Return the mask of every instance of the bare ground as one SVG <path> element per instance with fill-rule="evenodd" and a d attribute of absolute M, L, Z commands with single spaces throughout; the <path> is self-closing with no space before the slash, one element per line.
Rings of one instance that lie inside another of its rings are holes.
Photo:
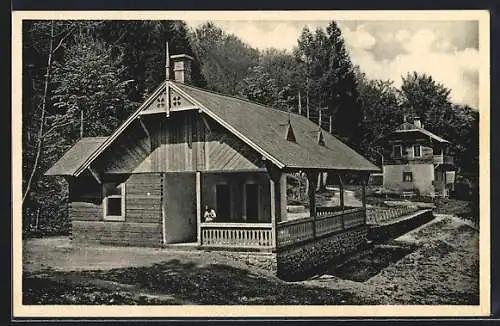
<path fill-rule="evenodd" d="M 214 252 L 161 250 L 146 248 L 84 247 L 72 248 L 67 238 L 26 239 L 23 250 L 23 300 L 26 304 L 293 304 L 479 304 L 478 233 L 454 216 L 439 215 L 435 220 L 371 252 L 360 253 L 344 266 L 310 280 L 290 283 L 282 281 L 270 274 Z M 399 247 L 406 250 L 392 250 Z"/>

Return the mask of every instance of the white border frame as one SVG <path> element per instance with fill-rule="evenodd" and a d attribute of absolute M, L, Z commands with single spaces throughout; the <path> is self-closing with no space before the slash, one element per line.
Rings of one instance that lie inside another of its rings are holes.
<path fill-rule="evenodd" d="M 403 11 L 399 10 L 361 11 L 295 11 L 46 11 L 12 11 L 12 74 L 12 180 L 12 316 L 29 318 L 36 317 L 48 318 L 57 317 L 63 318 L 80 317 L 129 317 L 220 317 L 224 316 L 241 317 L 341 317 L 345 316 L 368 317 L 380 316 L 395 317 L 458 317 L 489 316 L 491 304 L 490 291 L 490 155 L 490 17 L 488 10 L 421 10 Z M 19 109 L 22 102 L 22 19 L 122 19 L 126 20 L 139 19 L 163 20 L 167 19 L 214 20 L 299 20 L 303 21 L 320 20 L 438 20 L 477 20 L 479 24 L 479 86 L 480 140 L 480 229 L 479 250 L 480 254 L 479 271 L 480 305 L 475 306 L 459 305 L 365 305 L 361 306 L 347 305 L 331 306 L 293 305 L 251 306 L 199 305 L 165 306 L 104 306 L 60 305 L 31 306 L 22 304 L 22 178 L 22 110 Z"/>

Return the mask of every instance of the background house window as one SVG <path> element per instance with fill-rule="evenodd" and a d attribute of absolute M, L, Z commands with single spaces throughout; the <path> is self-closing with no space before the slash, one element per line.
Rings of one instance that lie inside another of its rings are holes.
<path fill-rule="evenodd" d="M 104 214 L 103 216 L 104 220 L 115 221 L 121 221 L 125 220 L 125 184 L 110 183 L 106 183 L 103 185 L 104 205 Z"/>
<path fill-rule="evenodd" d="M 412 172 L 403 172 L 403 182 L 411 182 L 413 181 L 413 177 Z"/>
<path fill-rule="evenodd" d="M 394 145 L 393 148 L 393 157 L 396 158 L 401 158 L 402 156 L 402 146 L 400 145 Z"/>
<path fill-rule="evenodd" d="M 419 145 L 414 145 L 413 148 L 413 156 L 416 157 L 421 157 L 421 146 Z"/>

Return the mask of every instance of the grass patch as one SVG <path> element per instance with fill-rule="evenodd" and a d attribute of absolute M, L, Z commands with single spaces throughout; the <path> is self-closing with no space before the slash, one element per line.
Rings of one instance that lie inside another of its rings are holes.
<path fill-rule="evenodd" d="M 194 304 L 213 304 L 236 305 L 248 304 L 263 305 L 283 304 L 287 305 L 304 304 L 326 305 L 345 304 L 374 304 L 362 300 L 356 295 L 347 291 L 308 286 L 298 283 L 288 283 L 275 278 L 266 277 L 252 273 L 247 270 L 220 264 L 213 264 L 202 266 L 174 260 L 148 267 L 128 268 L 123 268 L 106 271 L 64 272 L 50 272 L 63 280 L 55 282 L 49 279 L 24 275 L 23 294 L 23 301 L 27 304 L 103 304 L 107 305 L 136 304 L 171 304 L 177 302 L 190 302 Z M 175 299 L 169 300 L 149 299 L 123 291 L 103 288 L 86 281 L 66 282 L 67 279 L 100 280 L 116 282 L 118 284 L 132 286 L 140 292 L 151 293 L 164 296 L 168 295 Z"/>
<path fill-rule="evenodd" d="M 331 272 L 332 274 L 341 278 L 359 282 L 364 282 L 376 275 L 391 264 L 395 263 L 416 249 L 417 248 L 398 246 L 376 246 L 363 252 L 339 267 L 333 268 Z"/>

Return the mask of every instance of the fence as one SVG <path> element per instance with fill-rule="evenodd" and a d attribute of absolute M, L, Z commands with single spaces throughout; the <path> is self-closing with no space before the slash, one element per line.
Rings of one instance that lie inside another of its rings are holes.
<path fill-rule="evenodd" d="M 366 215 L 367 213 L 367 223 L 372 224 L 385 223 L 398 218 L 412 213 L 417 211 L 418 209 L 417 207 L 407 206 L 402 206 L 400 207 L 391 208 L 385 209 L 368 209 Z"/>
<path fill-rule="evenodd" d="M 343 211 L 324 209 L 322 208 L 318 210 L 318 215 L 315 221 L 309 217 L 290 221 L 280 222 L 277 226 L 277 240 L 276 242 L 278 247 L 290 245 L 295 243 L 313 239 L 316 233 L 316 237 L 321 236 L 351 228 L 365 224 L 365 210 L 362 208 L 356 208 Z M 315 231 L 313 228 L 315 223 Z"/>

